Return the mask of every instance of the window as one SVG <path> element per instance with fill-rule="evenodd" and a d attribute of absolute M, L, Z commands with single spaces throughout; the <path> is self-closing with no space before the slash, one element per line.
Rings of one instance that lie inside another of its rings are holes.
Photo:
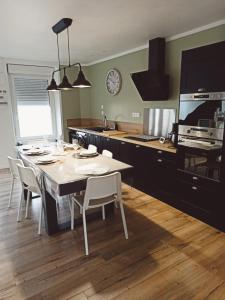
<path fill-rule="evenodd" d="M 55 125 L 54 106 L 49 97 L 48 91 L 46 90 L 48 83 L 48 78 L 45 76 L 14 75 L 13 75 L 11 78 L 14 100 L 14 112 L 15 110 L 14 118 L 17 138 L 22 140 L 27 139 L 31 139 L 47 137 L 53 137 L 56 135 L 55 130 Z"/>

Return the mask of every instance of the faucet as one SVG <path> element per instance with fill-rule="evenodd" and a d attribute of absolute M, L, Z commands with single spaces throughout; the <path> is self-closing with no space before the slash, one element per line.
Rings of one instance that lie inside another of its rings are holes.
<path fill-rule="evenodd" d="M 105 130 L 108 126 L 107 125 L 107 118 L 105 114 L 104 115 L 103 119 L 104 125 Z"/>

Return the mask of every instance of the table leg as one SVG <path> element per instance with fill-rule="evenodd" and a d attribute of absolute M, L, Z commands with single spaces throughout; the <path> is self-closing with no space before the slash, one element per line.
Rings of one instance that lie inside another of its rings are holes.
<path fill-rule="evenodd" d="M 42 199 L 44 207 L 45 222 L 45 226 L 47 234 L 50 235 L 57 233 L 59 231 L 59 227 L 57 217 L 56 202 L 54 198 L 45 190 L 46 191 L 43 191 Z"/>

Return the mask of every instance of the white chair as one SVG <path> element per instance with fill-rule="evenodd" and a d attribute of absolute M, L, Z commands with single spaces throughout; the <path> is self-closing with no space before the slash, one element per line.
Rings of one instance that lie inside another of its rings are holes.
<path fill-rule="evenodd" d="M 95 177 L 91 177 L 87 179 L 87 183 L 86 190 L 84 195 L 73 195 L 71 198 L 71 230 L 75 229 L 74 228 L 74 203 L 76 203 L 80 208 L 82 212 L 83 222 L 83 226 L 85 246 L 85 254 L 87 255 L 89 254 L 88 245 L 87 235 L 86 216 L 86 210 L 98 207 L 102 207 L 102 217 L 105 221 L 105 205 L 114 202 L 119 202 L 124 230 L 125 238 L 128 239 L 128 235 L 126 222 L 122 200 L 121 193 L 121 173 L 117 172 L 111 174 L 103 176 Z"/>
<path fill-rule="evenodd" d="M 95 145 L 89 144 L 88 146 L 88 150 L 91 150 L 97 152 L 97 147 Z"/>
<path fill-rule="evenodd" d="M 21 221 L 21 215 L 22 203 L 24 199 L 24 190 L 27 190 L 27 194 L 26 211 L 25 218 L 29 217 L 28 216 L 28 212 L 30 199 L 30 195 L 32 192 L 37 194 L 41 197 L 42 196 L 41 191 L 41 189 L 36 175 L 35 174 L 34 170 L 30 167 L 25 167 L 17 164 L 18 168 L 19 175 L 22 185 L 22 192 L 18 210 L 17 222 Z M 41 206 L 39 214 L 39 218 L 38 233 L 40 236 L 41 232 L 42 216 L 43 210 L 43 206 L 42 197 L 41 200 Z"/>
<path fill-rule="evenodd" d="M 8 155 L 8 160 L 11 174 L 12 176 L 12 180 L 10 192 L 8 204 L 8 208 L 12 207 L 11 206 L 11 204 L 13 192 L 15 181 L 15 180 L 19 178 L 18 168 L 17 165 L 21 165 L 22 166 L 24 165 L 22 160 L 20 159 L 13 158 L 9 156 Z"/>
<path fill-rule="evenodd" d="M 102 152 L 102 155 L 110 158 L 113 158 L 113 153 L 109 151 L 104 149 Z"/>

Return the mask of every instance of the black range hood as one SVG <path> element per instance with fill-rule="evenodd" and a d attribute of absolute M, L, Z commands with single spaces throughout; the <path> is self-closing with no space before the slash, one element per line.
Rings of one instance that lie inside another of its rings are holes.
<path fill-rule="evenodd" d="M 165 38 L 156 38 L 149 41 L 149 66 L 148 70 L 131 74 L 131 77 L 143 101 L 163 100 L 167 100 L 169 97 L 169 75 L 165 74 Z"/>

